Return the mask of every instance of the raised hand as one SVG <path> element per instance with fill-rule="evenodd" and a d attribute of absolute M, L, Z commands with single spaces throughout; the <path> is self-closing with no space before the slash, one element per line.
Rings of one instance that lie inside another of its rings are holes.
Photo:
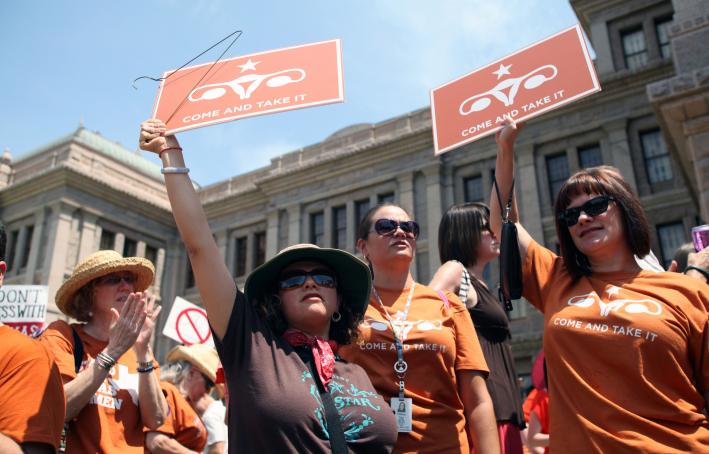
<path fill-rule="evenodd" d="M 156 324 L 157 318 L 161 310 L 161 306 L 156 303 L 156 295 L 146 291 L 142 294 L 142 298 L 146 303 L 146 316 L 134 345 L 134 348 L 139 356 L 146 354 L 149 349 L 150 343 Z"/>
<path fill-rule="evenodd" d="M 140 124 L 141 126 L 139 138 L 139 147 L 144 150 L 153 152 L 158 154 L 166 148 L 179 147 L 179 144 L 174 135 L 165 136 L 166 130 L 166 126 L 160 119 L 149 119 Z"/>
<path fill-rule="evenodd" d="M 505 116 L 504 120 L 498 124 L 500 127 L 496 134 L 496 142 L 501 149 L 505 151 L 509 151 L 513 149 L 515 141 L 519 132 L 524 127 L 524 123 L 517 124 L 512 118 Z"/>
<path fill-rule="evenodd" d="M 130 348 L 134 345 L 142 329 L 145 320 L 147 316 L 146 305 L 146 301 L 141 292 L 129 294 L 119 313 L 116 309 L 111 309 L 113 317 L 109 333 L 109 340 L 107 348 L 107 353 L 115 359 L 119 358 Z"/>

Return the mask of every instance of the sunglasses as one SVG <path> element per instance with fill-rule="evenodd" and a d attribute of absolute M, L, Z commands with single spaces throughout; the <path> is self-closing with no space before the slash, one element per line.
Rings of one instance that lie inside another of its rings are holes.
<path fill-rule="evenodd" d="M 568 208 L 558 215 L 558 218 L 566 223 L 567 227 L 571 227 L 577 223 L 582 211 L 589 216 L 595 217 L 607 211 L 610 201 L 614 200 L 613 196 L 603 195 L 592 198 L 578 207 Z"/>
<path fill-rule="evenodd" d="M 328 288 L 336 288 L 337 282 L 335 275 L 330 270 L 317 269 L 312 271 L 296 270 L 292 270 L 285 273 L 279 278 L 278 284 L 280 290 L 287 290 L 297 288 L 304 285 L 309 276 L 317 286 Z"/>
<path fill-rule="evenodd" d="M 413 221 L 399 221 L 388 219 L 378 219 L 374 224 L 374 231 L 378 234 L 384 236 L 394 234 L 398 227 L 408 236 L 415 239 L 418 238 L 420 232 L 420 228 L 417 222 Z"/>
<path fill-rule="evenodd" d="M 102 285 L 117 285 L 123 282 L 130 285 L 136 283 L 137 279 L 136 275 L 129 273 L 120 274 L 116 273 L 112 273 L 101 277 L 97 279 L 97 282 Z"/>

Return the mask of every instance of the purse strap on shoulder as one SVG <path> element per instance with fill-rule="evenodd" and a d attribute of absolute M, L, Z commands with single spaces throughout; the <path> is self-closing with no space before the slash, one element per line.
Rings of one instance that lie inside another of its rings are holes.
<path fill-rule="evenodd" d="M 515 181 L 513 177 L 508 200 L 505 206 L 503 207 L 502 201 L 496 177 L 494 177 L 494 184 L 502 217 L 503 222 L 509 222 L 509 215 L 511 211 L 513 197 L 514 185 Z"/>

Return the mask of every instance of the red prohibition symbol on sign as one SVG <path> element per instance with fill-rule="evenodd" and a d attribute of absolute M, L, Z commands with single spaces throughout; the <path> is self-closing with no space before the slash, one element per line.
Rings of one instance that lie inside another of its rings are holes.
<path fill-rule="evenodd" d="M 195 344 L 205 343 L 212 336 L 205 310 L 194 308 L 188 308 L 179 313 L 176 320 L 175 327 L 177 335 L 182 342 L 187 346 Z"/>

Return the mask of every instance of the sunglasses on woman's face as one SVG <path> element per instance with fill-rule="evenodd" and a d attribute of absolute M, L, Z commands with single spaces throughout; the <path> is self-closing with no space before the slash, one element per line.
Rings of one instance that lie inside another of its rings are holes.
<path fill-rule="evenodd" d="M 99 284 L 104 285 L 117 285 L 123 282 L 130 285 L 135 284 L 137 278 L 134 274 L 130 273 L 118 274 L 120 273 L 113 273 L 102 277 L 97 280 Z"/>
<path fill-rule="evenodd" d="M 405 233 L 407 237 L 418 238 L 420 232 L 420 228 L 417 222 L 413 221 L 399 221 L 388 219 L 378 219 L 374 224 L 374 231 L 378 234 L 383 236 L 392 235 L 399 227 Z"/>
<path fill-rule="evenodd" d="M 559 219 L 565 222 L 569 228 L 577 223 L 582 211 L 589 216 L 595 217 L 607 211 L 609 206 L 610 201 L 614 200 L 613 196 L 603 195 L 592 198 L 583 204 L 577 207 L 569 208 L 559 214 Z"/>
<path fill-rule="evenodd" d="M 291 270 L 280 276 L 278 284 L 281 290 L 287 290 L 297 288 L 304 285 L 309 276 L 317 286 L 328 288 L 335 288 L 337 284 L 336 277 L 331 271 L 322 269 L 316 269 L 311 271 L 299 270 Z"/>

